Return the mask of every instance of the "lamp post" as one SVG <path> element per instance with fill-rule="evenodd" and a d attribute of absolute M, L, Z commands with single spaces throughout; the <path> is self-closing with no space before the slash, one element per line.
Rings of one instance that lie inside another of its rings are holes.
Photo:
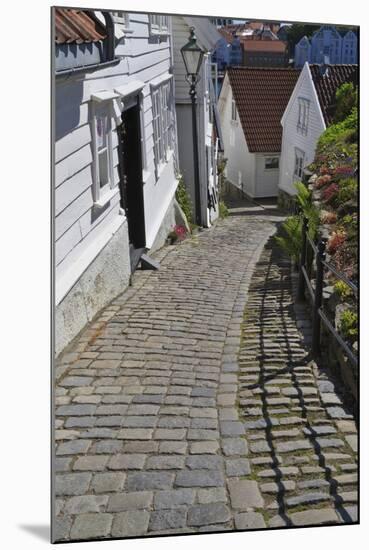
<path fill-rule="evenodd" d="M 189 41 L 186 45 L 181 48 L 181 52 L 185 66 L 186 72 L 186 79 L 190 86 L 189 94 L 191 99 L 192 109 L 192 121 L 193 143 L 194 176 L 195 190 L 195 212 L 197 225 L 201 226 L 201 201 L 200 184 L 199 161 L 196 112 L 196 99 L 197 101 L 196 85 L 199 80 L 199 73 L 203 58 L 205 52 L 198 46 L 194 27 L 191 27 Z"/>

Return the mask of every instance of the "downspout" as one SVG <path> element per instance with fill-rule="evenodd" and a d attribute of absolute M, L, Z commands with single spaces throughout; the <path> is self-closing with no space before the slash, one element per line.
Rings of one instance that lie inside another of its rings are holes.
<path fill-rule="evenodd" d="M 107 52 L 107 57 L 108 61 L 114 60 L 115 54 L 115 45 L 114 26 L 114 22 L 111 13 L 107 11 L 101 11 L 105 19 L 105 23 L 107 32 L 106 46 Z"/>

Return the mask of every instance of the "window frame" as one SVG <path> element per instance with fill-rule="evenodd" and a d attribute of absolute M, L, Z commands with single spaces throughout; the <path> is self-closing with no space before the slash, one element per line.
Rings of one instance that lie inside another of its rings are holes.
<path fill-rule="evenodd" d="M 113 142 L 112 137 L 113 127 L 112 120 L 113 116 L 111 100 L 107 99 L 100 102 L 92 101 L 92 110 L 91 125 L 93 157 L 93 201 L 95 206 L 102 207 L 108 202 L 115 193 L 118 187 L 118 183 L 115 184 L 114 179 L 113 154 Z M 97 120 L 100 108 L 104 108 L 107 126 L 106 133 L 106 144 L 103 150 L 99 150 L 97 128 Z M 100 180 L 100 157 L 106 149 L 108 181 L 102 186 Z"/>
<path fill-rule="evenodd" d="M 264 170 L 267 171 L 279 170 L 279 157 L 277 156 L 267 156 L 265 157 L 264 158 Z M 274 161 L 272 160 L 277 160 L 277 166 L 267 166 L 267 162 L 270 161 Z"/>
<path fill-rule="evenodd" d="M 302 97 L 298 97 L 298 108 L 297 131 L 303 135 L 307 135 L 308 131 L 309 120 L 310 106 L 310 101 L 306 98 Z"/>
<path fill-rule="evenodd" d="M 297 177 L 300 181 L 302 178 L 304 166 L 305 152 L 298 148 L 295 148 L 295 152 L 294 173 L 294 177 Z"/>
<path fill-rule="evenodd" d="M 170 20 L 168 15 L 158 14 L 148 14 L 149 20 L 149 31 L 151 36 L 168 36 L 170 33 L 170 27 L 169 29 Z M 152 18 L 160 18 L 158 22 L 154 22 Z"/>
<path fill-rule="evenodd" d="M 159 84 L 151 84 L 152 117 L 153 133 L 153 140 L 154 144 L 153 148 L 156 179 L 159 179 L 160 173 L 169 161 L 175 150 L 175 138 L 174 134 L 175 128 L 173 90 L 173 79 L 171 76 Z"/>
<path fill-rule="evenodd" d="M 125 30 L 129 30 L 130 18 L 130 16 L 128 12 L 124 12 L 123 10 L 115 10 L 111 12 L 111 13 L 114 23 L 116 23 L 124 26 Z"/>
<path fill-rule="evenodd" d="M 231 103 L 231 120 L 233 123 L 237 122 L 237 109 L 235 100 L 232 96 Z"/>

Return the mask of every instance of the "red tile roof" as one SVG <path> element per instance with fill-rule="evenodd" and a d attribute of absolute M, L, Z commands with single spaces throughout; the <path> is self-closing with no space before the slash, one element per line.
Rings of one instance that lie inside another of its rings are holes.
<path fill-rule="evenodd" d="M 228 43 L 232 43 L 234 38 L 231 32 L 228 31 L 224 28 L 219 28 L 218 31 L 222 36 L 224 38 L 225 38 Z"/>
<path fill-rule="evenodd" d="M 243 47 L 245 51 L 270 52 L 277 52 L 284 53 L 286 50 L 286 44 L 279 40 L 263 40 L 247 39 L 245 40 L 241 40 Z"/>
<path fill-rule="evenodd" d="M 300 69 L 284 68 L 269 68 L 235 67 L 227 71 L 248 148 L 251 153 L 266 152 L 281 152 L 282 131 L 281 119 L 300 73 Z"/>
<path fill-rule="evenodd" d="M 358 65 L 326 65 L 326 74 L 324 75 L 324 70 L 321 65 L 313 64 L 310 65 L 310 69 L 314 84 L 322 111 L 326 125 L 332 124 L 335 107 L 335 95 L 337 90 L 343 83 L 352 82 L 356 85 L 358 78 Z"/>
<path fill-rule="evenodd" d="M 91 13 L 85 10 L 61 8 L 55 8 L 55 40 L 57 44 L 74 43 L 78 44 L 96 42 L 104 39 L 108 36 L 103 25 L 92 17 Z"/>

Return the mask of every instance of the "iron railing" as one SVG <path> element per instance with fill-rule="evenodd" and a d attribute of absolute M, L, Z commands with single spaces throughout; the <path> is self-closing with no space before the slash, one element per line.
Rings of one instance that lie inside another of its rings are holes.
<path fill-rule="evenodd" d="M 358 293 L 358 287 L 342 273 L 337 270 L 334 265 L 326 260 L 326 249 L 327 239 L 322 237 L 315 243 L 309 235 L 309 229 L 307 217 L 303 217 L 302 242 L 302 247 L 300 259 L 298 290 L 298 299 L 302 301 L 306 299 L 306 291 L 307 289 L 312 305 L 313 314 L 312 317 L 312 353 L 316 356 L 321 354 L 321 323 L 325 326 L 342 349 L 352 365 L 356 368 L 358 363 L 357 357 L 350 348 L 337 331 L 327 316 L 322 307 L 323 297 L 323 286 L 324 274 L 328 271 L 332 273 L 339 279 L 346 283 L 352 291 L 357 299 Z M 311 282 L 312 265 L 315 258 L 315 287 Z"/>

